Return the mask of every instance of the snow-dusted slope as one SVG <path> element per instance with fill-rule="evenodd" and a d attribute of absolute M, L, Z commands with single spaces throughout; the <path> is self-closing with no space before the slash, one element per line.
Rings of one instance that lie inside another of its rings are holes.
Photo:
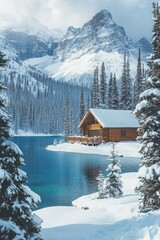
<path fill-rule="evenodd" d="M 22 85 L 20 86 L 24 86 L 24 82 L 27 80 L 29 83 L 28 88 L 32 90 L 30 91 L 34 94 L 38 93 L 37 92 L 37 81 L 33 76 L 33 74 L 36 74 L 41 76 L 42 74 L 43 73 L 38 70 L 34 69 L 34 68 L 27 65 L 20 59 L 18 52 L 7 40 L 2 33 L 1 35 L 0 33 L 0 51 L 2 51 L 5 56 L 6 60 L 7 58 L 7 63 L 5 67 L 1 68 L 0 75 L 1 73 L 1 79 L 7 79 L 7 81 L 14 81 L 12 82 Z M 43 91 L 43 88 L 42 83 L 39 83 L 40 87 L 40 90 Z"/>
<path fill-rule="evenodd" d="M 123 61 L 123 55 L 117 52 L 118 51 L 112 52 L 107 52 L 100 50 L 102 51 L 96 52 L 98 53 L 93 52 L 89 52 L 85 54 L 78 58 L 73 56 L 69 58 L 64 61 L 63 62 L 58 59 L 54 60 L 53 56 L 47 56 L 40 58 L 36 58 L 30 59 L 25 61 L 26 64 L 30 65 L 47 72 L 49 75 L 56 79 L 63 79 L 67 81 L 74 81 L 78 83 L 84 81 L 82 82 L 88 85 L 92 79 L 93 73 L 94 68 L 98 65 L 99 67 L 104 61 L 107 72 L 107 76 L 109 76 L 110 72 L 112 72 L 116 73 L 117 77 L 120 78 L 122 69 Z M 135 75 L 137 61 L 135 57 L 131 57 L 131 75 Z"/>
<path fill-rule="evenodd" d="M 144 38 L 140 41 L 138 43 L 134 43 L 128 38 L 124 28 L 119 26 L 113 21 L 111 13 L 106 10 L 102 10 L 102 11 L 98 13 L 89 21 L 81 28 L 69 27 L 67 32 L 65 36 L 61 39 L 59 43 L 54 56 L 37 59 L 30 59 L 26 61 L 26 64 L 29 64 L 45 71 L 53 78 L 79 82 L 83 82 L 88 85 L 93 75 L 93 70 L 97 65 L 100 66 L 104 60 L 107 72 L 107 77 L 112 72 L 116 73 L 118 78 L 120 78 L 122 69 L 123 59 L 123 53 L 125 52 L 129 54 L 130 58 L 131 68 L 131 73 L 133 77 L 135 75 L 137 60 L 138 47 L 143 45 L 145 42 L 145 46 L 142 50 L 142 56 L 144 60 L 151 50 L 149 42 Z"/>

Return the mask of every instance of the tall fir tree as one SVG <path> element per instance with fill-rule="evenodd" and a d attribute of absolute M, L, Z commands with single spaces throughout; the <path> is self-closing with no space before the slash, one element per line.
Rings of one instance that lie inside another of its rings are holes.
<path fill-rule="evenodd" d="M 153 16 L 154 14 L 153 23 L 153 33 L 152 40 L 153 54 L 148 58 L 147 63 L 149 68 L 145 84 L 145 90 L 140 96 L 140 103 L 137 104 L 135 111 L 135 113 L 139 121 L 140 126 L 138 131 L 140 135 L 141 147 L 140 151 L 141 155 L 141 166 L 139 170 L 139 183 L 135 190 L 141 195 L 139 205 L 140 211 L 148 209 L 157 210 L 155 209 L 160 209 L 160 37 L 160 5 L 157 3 L 153 3 Z"/>
<path fill-rule="evenodd" d="M 84 97 L 84 89 L 82 84 L 80 95 L 79 110 L 79 121 L 80 123 L 83 118 L 85 114 L 85 110 Z"/>
<path fill-rule="evenodd" d="M 113 91 L 112 92 L 113 88 L 113 76 L 111 72 L 109 81 L 108 86 L 108 95 L 107 100 L 108 98 L 108 104 L 107 104 L 109 109 L 111 109 L 112 105 L 112 101 Z"/>
<path fill-rule="evenodd" d="M 68 96 L 65 97 L 64 108 L 64 131 L 65 139 L 67 140 L 68 137 L 71 133 L 71 127 L 70 122 L 71 124 L 70 117 L 70 110 L 71 112 L 70 107 L 70 102 Z"/>
<path fill-rule="evenodd" d="M 105 183 L 105 191 L 104 189 L 105 198 L 118 198 L 122 196 L 123 194 L 122 188 L 123 186 L 121 178 L 121 166 L 119 160 L 117 159 L 117 155 L 115 147 L 115 143 L 112 143 L 112 146 L 109 160 L 111 161 L 111 164 L 109 164 L 107 169 L 108 173 Z"/>
<path fill-rule="evenodd" d="M 88 93 L 86 106 L 86 111 L 84 112 L 88 112 L 90 108 L 90 95 Z"/>
<path fill-rule="evenodd" d="M 146 77 L 146 73 L 144 64 L 143 63 L 142 70 L 142 81 L 143 83 L 143 79 L 144 81 Z M 143 86 L 143 85 L 142 84 L 142 86 Z"/>
<path fill-rule="evenodd" d="M 141 58 L 141 49 L 139 48 L 138 54 L 137 69 L 136 77 L 134 85 L 134 107 L 135 107 L 139 100 L 139 96 L 142 91 L 142 73 Z"/>
<path fill-rule="evenodd" d="M 123 69 L 122 71 L 121 84 L 120 100 L 120 109 L 124 109 L 125 111 L 126 107 L 126 104 L 128 100 L 127 91 L 127 72 L 126 57 L 126 53 L 124 53 Z"/>
<path fill-rule="evenodd" d="M 116 75 L 114 74 L 112 87 L 112 91 L 111 104 L 111 109 L 118 109 L 119 107 L 119 95 L 117 85 Z"/>
<path fill-rule="evenodd" d="M 126 108 L 127 110 L 131 110 L 132 108 L 132 86 L 130 72 L 130 66 L 129 57 L 128 55 L 126 66 L 126 88 L 127 94 L 126 92 L 127 97 Z"/>
<path fill-rule="evenodd" d="M 101 66 L 100 82 L 100 98 L 99 102 L 100 100 L 99 107 L 102 108 L 106 108 L 106 75 L 104 61 Z"/>
<path fill-rule="evenodd" d="M 21 151 L 17 145 L 7 140 L 9 136 L 9 117 L 7 111 L 6 103 L 3 92 L 6 89 L 0 81 L 0 239 L 6 239 L 29 240 L 34 239 L 32 240 L 42 239 L 40 235 L 41 226 L 40 225 L 40 219 L 33 214 L 32 209 L 36 207 L 36 203 L 40 200 L 40 197 L 36 194 L 26 185 L 27 179 L 26 173 L 19 168 L 24 164 L 23 155 Z M 4 66 L 5 61 L 3 58 L 3 54 L 0 54 L 0 66 Z"/>
<path fill-rule="evenodd" d="M 94 108 L 99 108 L 99 79 L 98 72 L 98 68 L 97 66 L 94 70 L 94 74 L 93 81 L 91 89 L 91 107 Z"/>

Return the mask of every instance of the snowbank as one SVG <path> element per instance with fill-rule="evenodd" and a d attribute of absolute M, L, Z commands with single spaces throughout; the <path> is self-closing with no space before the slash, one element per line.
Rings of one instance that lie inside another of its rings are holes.
<path fill-rule="evenodd" d="M 79 153 L 92 154 L 109 155 L 111 150 L 111 143 L 107 143 L 101 144 L 97 146 L 89 146 L 78 143 L 73 143 L 75 144 L 69 143 L 63 143 L 55 145 L 50 145 L 45 149 L 53 151 L 72 152 Z M 124 142 L 120 142 L 116 143 L 116 150 L 118 151 L 118 155 L 121 155 L 125 157 L 140 157 L 139 150 L 139 142 L 135 141 L 128 141 Z"/>
<path fill-rule="evenodd" d="M 97 193 L 81 197 L 73 202 L 74 207 L 51 207 L 38 210 L 36 214 L 43 219 L 42 230 L 42 235 L 45 240 L 86 240 L 90 239 L 95 240 L 143 240 L 160 240 L 160 211 L 145 213 L 147 214 L 142 214 L 138 213 L 138 200 L 139 196 L 135 194 L 134 189 L 137 183 L 137 173 L 126 173 L 122 175 L 124 190 L 124 196 L 119 199 L 97 199 Z"/>

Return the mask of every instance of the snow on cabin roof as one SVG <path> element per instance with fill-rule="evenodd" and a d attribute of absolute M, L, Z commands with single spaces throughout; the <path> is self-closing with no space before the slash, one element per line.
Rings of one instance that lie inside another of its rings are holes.
<path fill-rule="evenodd" d="M 103 128 L 136 128 L 139 126 L 138 121 L 131 110 L 117 110 L 99 109 L 89 109 L 89 110 L 95 118 L 100 124 Z M 87 113 L 82 120 L 79 126 L 81 126 L 84 120 L 87 116 Z"/>

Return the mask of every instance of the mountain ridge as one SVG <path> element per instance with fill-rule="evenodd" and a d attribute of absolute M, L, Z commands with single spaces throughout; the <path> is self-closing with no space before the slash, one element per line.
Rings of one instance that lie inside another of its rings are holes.
<path fill-rule="evenodd" d="M 131 72 L 132 76 L 134 76 L 136 69 L 138 48 L 141 47 L 142 51 L 142 57 L 143 61 L 151 52 L 151 44 L 143 37 L 137 42 L 133 42 L 127 35 L 124 28 L 115 23 L 110 12 L 104 8 L 94 16 L 80 28 L 76 28 L 72 26 L 69 27 L 65 35 L 59 39 L 46 35 L 43 27 L 38 27 L 43 31 L 37 35 L 25 32 L 18 32 L 10 30 L 1 31 L 1 34 L 5 40 L 10 49 L 12 48 L 13 51 L 16 56 L 17 62 L 24 62 L 24 65 L 33 67 L 43 72 L 56 79 L 56 80 L 71 81 L 75 83 L 81 84 L 82 82 L 88 86 L 91 81 L 94 67 L 99 66 L 103 62 L 105 62 L 108 77 L 111 71 L 116 73 L 118 78 L 120 78 L 124 51 L 130 56 Z M 45 39 L 41 36 L 45 35 Z M 1 48 L 3 52 L 2 46 Z"/>

